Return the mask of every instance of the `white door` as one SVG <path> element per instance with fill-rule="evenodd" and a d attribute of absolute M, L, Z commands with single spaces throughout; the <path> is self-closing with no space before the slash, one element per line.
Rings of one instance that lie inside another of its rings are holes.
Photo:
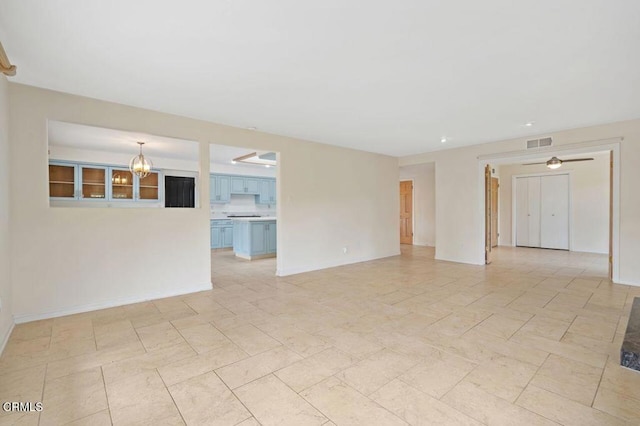
<path fill-rule="evenodd" d="M 529 246 L 529 224 L 528 201 L 528 178 L 516 178 L 516 246 Z"/>
<path fill-rule="evenodd" d="M 541 247 L 541 224 L 540 220 L 541 216 L 541 177 L 528 177 L 528 223 L 529 247 Z"/>
<path fill-rule="evenodd" d="M 541 216 L 540 220 L 541 232 L 541 247 L 546 248 L 569 250 L 569 175 L 554 175 L 541 177 Z"/>
<path fill-rule="evenodd" d="M 540 177 L 525 177 L 516 179 L 516 246 L 535 247 L 540 247 L 540 200 L 541 192 Z"/>

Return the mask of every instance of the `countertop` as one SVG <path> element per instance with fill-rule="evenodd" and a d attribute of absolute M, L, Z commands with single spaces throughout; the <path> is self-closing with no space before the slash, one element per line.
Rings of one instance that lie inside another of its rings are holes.
<path fill-rule="evenodd" d="M 234 218 L 226 218 L 236 221 L 275 221 L 278 219 L 274 216 L 266 216 L 262 217 L 252 217 L 238 218 L 240 217 Z"/>

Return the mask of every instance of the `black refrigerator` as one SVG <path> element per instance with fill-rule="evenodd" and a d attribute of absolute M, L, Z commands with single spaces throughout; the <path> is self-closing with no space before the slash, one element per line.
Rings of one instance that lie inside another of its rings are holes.
<path fill-rule="evenodd" d="M 195 178 L 189 177 L 165 176 L 165 207 L 170 208 L 195 208 Z"/>

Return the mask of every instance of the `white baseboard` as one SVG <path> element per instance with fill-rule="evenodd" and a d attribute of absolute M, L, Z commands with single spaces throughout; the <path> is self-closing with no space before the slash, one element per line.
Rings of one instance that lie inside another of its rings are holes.
<path fill-rule="evenodd" d="M 209 283 L 195 285 L 187 288 L 183 288 L 178 291 L 173 291 L 132 297 L 121 299 L 116 299 L 95 303 L 66 307 L 41 313 L 18 314 L 14 314 L 14 322 L 17 324 L 39 320 L 64 316 L 74 314 L 115 307 L 125 305 L 176 296 L 208 290 L 212 289 L 212 285 L 210 281 Z"/>
<path fill-rule="evenodd" d="M 341 261 L 335 260 L 329 261 L 298 267 L 278 269 L 276 272 L 276 276 L 285 276 L 314 271 L 324 269 L 342 266 L 357 263 L 369 261 L 400 255 L 400 251 L 398 251 L 390 254 L 368 258 L 355 258 Z"/>
<path fill-rule="evenodd" d="M 2 338 L 2 340 L 0 344 L 0 354 L 1 356 L 7 344 L 10 337 L 15 326 L 15 322 L 12 321 L 10 326 L 5 334 Z"/>
<path fill-rule="evenodd" d="M 623 280 L 615 280 L 613 281 L 615 284 L 619 284 L 633 286 L 640 287 L 640 283 L 636 282 L 627 281 Z"/>
<path fill-rule="evenodd" d="M 486 264 L 484 260 L 480 261 L 473 261 L 460 259 L 450 258 L 438 257 L 436 254 L 435 259 L 435 260 L 451 262 L 463 264 L 474 265 L 483 266 Z"/>
<path fill-rule="evenodd" d="M 419 241 L 415 241 L 414 240 L 413 245 L 417 246 L 430 247 L 435 247 L 435 245 L 428 242 Z"/>

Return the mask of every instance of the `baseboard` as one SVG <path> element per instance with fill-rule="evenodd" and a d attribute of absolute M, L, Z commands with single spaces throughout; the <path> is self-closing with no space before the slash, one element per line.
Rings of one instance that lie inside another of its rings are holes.
<path fill-rule="evenodd" d="M 640 283 L 636 282 L 627 281 L 623 280 L 614 280 L 613 282 L 616 284 L 628 285 L 631 286 L 640 287 Z"/>
<path fill-rule="evenodd" d="M 13 330 L 15 326 L 15 322 L 12 322 L 5 335 L 4 335 L 0 344 L 0 356 L 1 356 L 8 342 Z"/>
<path fill-rule="evenodd" d="M 209 281 L 208 283 L 193 286 L 179 291 L 159 293 L 120 299 L 116 299 L 102 302 L 83 305 L 78 305 L 59 309 L 42 313 L 30 314 L 14 314 L 14 322 L 17 324 L 34 321 L 93 311 L 136 303 L 188 294 L 212 289 L 212 285 Z"/>
<path fill-rule="evenodd" d="M 347 265 L 364 262 L 385 258 L 400 255 L 400 250 L 387 255 L 369 258 L 356 258 L 345 261 L 329 261 L 317 264 L 298 267 L 278 269 L 276 272 L 276 276 L 285 276 L 308 272 L 325 269 Z"/>
<path fill-rule="evenodd" d="M 428 242 L 421 242 L 423 241 L 418 242 L 414 241 L 413 245 L 417 246 L 428 247 L 435 247 L 435 245 Z"/>
<path fill-rule="evenodd" d="M 444 261 L 462 264 L 473 265 L 483 266 L 487 264 L 483 261 L 474 261 L 458 259 L 439 257 L 436 254 L 435 259 L 436 260 L 440 261 Z"/>

